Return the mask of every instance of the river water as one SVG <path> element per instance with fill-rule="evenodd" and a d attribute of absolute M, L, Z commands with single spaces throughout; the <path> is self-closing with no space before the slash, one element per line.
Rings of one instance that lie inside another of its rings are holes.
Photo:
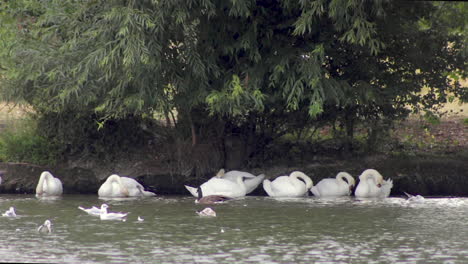
<path fill-rule="evenodd" d="M 389 198 L 377 200 L 359 200 L 354 198 L 320 199 L 312 197 L 294 198 L 247 197 L 212 206 L 218 217 L 200 217 L 195 212 L 206 207 L 194 203 L 194 198 L 169 196 L 148 198 L 103 200 L 91 195 L 66 195 L 57 199 L 39 199 L 31 195 L 0 195 L 0 212 L 4 212 L 11 206 L 16 208 L 17 218 L 0 217 L 0 262 L 99 263 L 468 263 L 468 198 L 438 198 L 426 199 L 424 203 L 410 203 L 402 198 Z M 129 212 L 126 221 L 103 221 L 76 208 L 99 206 L 103 203 L 107 203 L 111 212 Z M 52 233 L 37 233 L 37 227 L 49 218 L 52 223 Z M 145 221 L 136 221 L 139 215 Z"/>

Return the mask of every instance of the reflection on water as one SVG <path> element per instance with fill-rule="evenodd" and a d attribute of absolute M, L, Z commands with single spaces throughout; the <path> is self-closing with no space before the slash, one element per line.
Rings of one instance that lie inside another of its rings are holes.
<path fill-rule="evenodd" d="M 213 206 L 218 216 L 214 218 L 200 217 L 194 212 L 205 207 L 194 203 L 194 197 L 157 197 L 138 199 L 100 199 L 94 196 L 66 196 L 56 199 L 38 199 L 30 195 L 0 195 L 0 212 L 4 212 L 11 206 L 15 206 L 18 217 L 12 218 L 2 217 L 0 227 L 0 262 L 121 263 L 133 262 L 184 263 L 391 263 L 468 263 L 468 249 L 465 244 L 468 233 L 466 218 L 468 214 L 468 198 L 437 198 L 427 199 L 422 203 L 412 203 L 403 198 L 369 199 L 340 198 L 336 199 L 248 197 Z M 100 206 L 104 201 L 112 212 L 130 212 L 126 221 L 103 221 L 82 211 L 78 207 Z M 47 219 L 51 219 L 53 232 L 49 234 L 38 234 L 37 227 Z M 144 218 L 143 222 L 137 221 L 138 216 Z"/>

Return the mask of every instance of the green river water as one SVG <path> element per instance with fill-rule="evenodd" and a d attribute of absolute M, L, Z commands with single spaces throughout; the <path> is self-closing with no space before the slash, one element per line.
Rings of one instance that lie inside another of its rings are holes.
<path fill-rule="evenodd" d="M 104 200 L 92 195 L 68 195 L 55 199 L 39 199 L 32 195 L 0 195 L 0 212 L 4 212 L 11 206 L 16 208 L 17 218 L 0 217 L 0 262 L 97 263 L 468 263 L 468 198 L 427 198 L 424 203 L 409 203 L 403 198 L 389 198 L 377 200 L 359 200 L 354 198 L 320 199 L 312 197 L 294 198 L 247 197 L 211 206 L 217 213 L 217 217 L 200 217 L 195 212 L 208 206 L 195 204 L 192 196 L 160 196 L 149 198 Z M 94 205 L 99 207 L 103 203 L 107 203 L 111 212 L 129 212 L 126 221 L 102 221 L 97 217 L 89 215 L 76 207 L 81 206 L 88 208 Z M 49 218 L 52 223 L 52 233 L 37 233 L 37 227 Z M 144 221 L 136 221 L 139 215 Z"/>

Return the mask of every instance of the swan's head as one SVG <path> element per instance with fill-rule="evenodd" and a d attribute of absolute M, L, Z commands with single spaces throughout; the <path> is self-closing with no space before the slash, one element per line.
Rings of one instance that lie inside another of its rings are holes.
<path fill-rule="evenodd" d="M 224 169 L 220 169 L 216 175 L 215 177 L 220 178 L 224 177 L 225 173 L 225 170 Z"/>

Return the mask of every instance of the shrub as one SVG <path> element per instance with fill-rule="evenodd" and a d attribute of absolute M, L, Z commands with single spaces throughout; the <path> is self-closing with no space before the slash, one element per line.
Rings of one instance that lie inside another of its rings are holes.
<path fill-rule="evenodd" d="M 54 165 L 57 161 L 60 152 L 58 146 L 44 137 L 37 133 L 35 123 L 31 120 L 25 120 L 16 128 L 6 128 L 0 135 L 0 160 L 8 162 L 24 162 L 42 165 Z"/>

